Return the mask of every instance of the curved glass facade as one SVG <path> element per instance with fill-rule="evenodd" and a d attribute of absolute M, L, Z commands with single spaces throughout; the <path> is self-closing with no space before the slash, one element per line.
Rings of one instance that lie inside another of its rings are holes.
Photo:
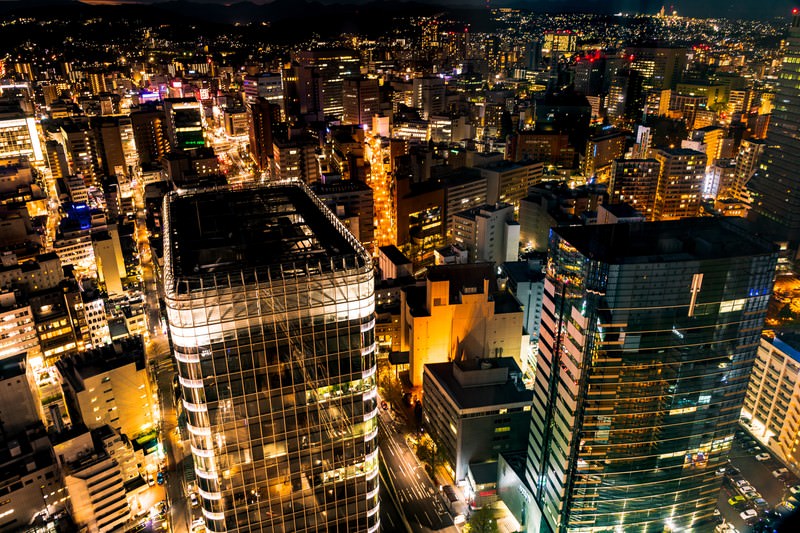
<path fill-rule="evenodd" d="M 336 230 L 337 248 L 341 251 L 343 239 L 353 252 L 331 258 L 327 251 L 314 259 L 269 264 L 262 261 L 251 268 L 212 268 L 198 275 L 183 275 L 186 265 L 180 225 L 165 244 L 166 302 L 203 515 L 209 531 L 375 531 L 378 527 L 378 481 L 373 272 L 369 256 L 301 184 L 280 184 L 256 191 L 263 201 L 252 200 L 252 191 L 224 193 L 228 208 L 242 209 L 250 220 L 254 211 L 262 216 L 265 227 L 272 223 L 286 225 L 286 216 L 307 239 L 308 249 L 324 245 L 324 231 Z M 186 195 L 169 198 L 165 208 L 168 224 L 176 218 L 175 204 L 197 202 L 197 196 Z M 215 223 L 200 219 L 198 225 Z"/>

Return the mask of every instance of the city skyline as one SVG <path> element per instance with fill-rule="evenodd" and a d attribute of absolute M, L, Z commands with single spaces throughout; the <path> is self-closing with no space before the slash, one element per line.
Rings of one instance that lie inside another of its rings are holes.
<path fill-rule="evenodd" d="M 427 1 L 215 2 L 42 2 L 0 2 L 0 522 L 0 533 L 312 532 L 405 533 L 761 533 L 780 529 L 800 505 L 800 204 L 798 144 L 800 8 L 776 1 L 727 3 Z"/>

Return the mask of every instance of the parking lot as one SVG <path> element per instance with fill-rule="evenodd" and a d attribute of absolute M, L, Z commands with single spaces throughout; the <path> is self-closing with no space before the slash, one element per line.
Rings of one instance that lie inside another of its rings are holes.
<path fill-rule="evenodd" d="M 784 465 L 777 461 L 764 447 L 759 445 L 753 437 L 740 428 L 737 432 L 730 455 L 730 467 L 725 474 L 718 504 L 722 517 L 742 533 L 749 532 L 758 521 L 768 519 L 764 511 L 774 509 L 789 492 L 789 487 L 800 483 L 798 478 L 784 469 Z M 746 522 L 740 515 L 750 509 L 757 515 Z M 736 498 L 735 505 L 730 504 L 731 498 Z M 760 454 L 770 454 L 768 458 Z"/>

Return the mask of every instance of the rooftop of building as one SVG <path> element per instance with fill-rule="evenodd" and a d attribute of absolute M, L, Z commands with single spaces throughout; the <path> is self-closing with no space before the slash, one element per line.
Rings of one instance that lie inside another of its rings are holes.
<path fill-rule="evenodd" d="M 530 160 L 524 160 L 517 162 L 503 159 L 504 160 L 483 164 L 476 167 L 485 170 L 497 172 L 505 172 L 535 165 L 543 165 L 543 163 Z"/>
<path fill-rule="evenodd" d="M 411 264 L 411 261 L 394 245 L 388 245 L 379 247 L 379 252 L 386 256 L 389 261 L 396 265 L 404 265 Z"/>
<path fill-rule="evenodd" d="M 529 404 L 532 400 L 533 392 L 525 388 L 521 378 L 522 372 L 513 357 L 502 357 L 487 359 L 473 359 L 457 362 L 434 363 L 425 365 L 425 371 L 441 385 L 456 404 L 462 410 L 514 404 Z"/>
<path fill-rule="evenodd" d="M 697 129 L 693 131 L 698 132 L 710 132 L 718 130 L 723 131 L 725 130 L 719 126 L 715 125 L 708 125 Z"/>
<path fill-rule="evenodd" d="M 687 148 L 677 147 L 673 148 L 665 147 L 655 149 L 656 153 L 660 152 L 664 153 L 668 155 L 677 156 L 688 156 L 705 155 L 704 153 L 699 151 Z"/>
<path fill-rule="evenodd" d="M 495 213 L 513 207 L 511 204 L 501 202 L 494 204 L 485 204 L 455 213 L 454 216 L 475 221 L 476 218 L 484 213 Z"/>
<path fill-rule="evenodd" d="M 145 369 L 144 344 L 142 338 L 137 336 L 124 339 L 117 342 L 84 352 L 65 357 L 56 362 L 56 367 L 61 375 L 70 385 L 74 391 L 79 392 L 84 391 L 84 380 L 133 363 L 138 371 Z"/>
<path fill-rule="evenodd" d="M 631 135 L 630 131 L 613 128 L 607 128 L 592 135 L 589 140 L 592 142 L 599 142 L 605 140 L 619 137 L 623 137 Z"/>
<path fill-rule="evenodd" d="M 668 221 L 560 227 L 551 230 L 574 247 L 585 257 L 612 264 L 666 262 L 709 259 L 718 259 L 775 253 L 776 246 L 756 235 L 752 224 L 743 219 L 729 217 L 724 219 L 707 217 Z"/>
<path fill-rule="evenodd" d="M 800 333 L 788 331 L 786 332 L 778 332 L 777 336 L 773 339 L 770 340 L 774 347 L 790 357 L 796 362 L 800 363 Z"/>
<path fill-rule="evenodd" d="M 545 274 L 539 269 L 538 271 L 533 269 L 529 261 L 508 261 L 501 264 L 499 268 L 506 274 L 508 278 L 518 282 L 537 282 L 543 280 Z"/>
<path fill-rule="evenodd" d="M 531 492 L 528 486 L 526 473 L 527 451 L 525 450 L 518 451 L 501 452 L 500 456 L 515 474 L 529 494 Z"/>
<path fill-rule="evenodd" d="M 448 265 L 436 265 L 429 268 L 427 272 L 427 279 L 432 282 L 446 281 L 450 281 L 450 294 L 451 302 L 465 288 L 475 289 L 479 293 L 483 292 L 484 280 L 490 280 L 490 286 L 492 286 L 495 279 L 494 266 L 490 261 L 483 263 L 456 264 Z"/>
<path fill-rule="evenodd" d="M 7 357 L 0 361 L 0 381 L 16 378 L 25 374 L 26 370 L 26 353 L 21 353 L 13 356 Z"/>
<path fill-rule="evenodd" d="M 346 180 L 337 180 L 325 183 L 320 181 L 316 182 L 310 186 L 311 188 L 317 195 L 322 196 L 354 192 L 364 192 L 371 191 L 371 189 L 367 184 L 362 181 L 354 179 L 350 179 Z"/>
<path fill-rule="evenodd" d="M 431 282 L 440 282 L 445 281 L 449 282 L 449 292 L 448 305 L 456 305 L 462 302 L 462 294 L 484 294 L 484 281 L 488 279 L 490 293 L 496 286 L 496 276 L 494 263 L 481 263 L 449 264 L 432 266 L 428 269 L 426 279 Z M 410 310 L 412 315 L 417 317 L 430 316 L 427 307 L 427 284 L 404 287 L 406 303 Z M 502 298 L 496 307 L 502 310 L 510 308 L 508 302 Z M 513 312 L 507 310 L 499 312 Z M 493 294 L 486 297 L 491 298 Z"/>
<path fill-rule="evenodd" d="M 270 267 L 291 264 L 320 264 L 344 256 L 364 255 L 363 250 L 326 208 L 301 185 L 282 182 L 267 186 L 241 190 L 219 189 L 170 195 L 167 224 L 172 236 L 170 244 L 172 274 L 175 278 Z"/>
<path fill-rule="evenodd" d="M 494 301 L 495 306 L 494 310 L 495 314 L 504 314 L 521 312 L 522 310 L 520 302 L 516 298 L 515 296 L 510 293 L 502 291 L 491 294 L 491 300 Z"/>
<path fill-rule="evenodd" d="M 479 485 L 492 484 L 497 482 L 497 460 L 489 461 L 478 463 L 470 463 L 469 468 L 470 474 L 475 483 Z"/>
<path fill-rule="evenodd" d="M 631 205 L 624 202 L 623 203 L 603 204 L 598 207 L 604 209 L 619 219 L 625 218 L 640 217 L 643 215 Z"/>

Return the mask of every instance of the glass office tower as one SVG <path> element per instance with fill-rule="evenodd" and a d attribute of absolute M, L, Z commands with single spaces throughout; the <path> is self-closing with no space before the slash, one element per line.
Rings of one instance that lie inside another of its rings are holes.
<path fill-rule="evenodd" d="M 746 220 L 702 218 L 663 222 L 554 228 L 551 232 L 551 257 L 547 267 L 526 474 L 542 520 L 534 516 L 532 529 L 562 532 L 624 531 L 628 532 L 697 531 L 708 525 L 717 501 L 722 478 L 714 476 L 729 452 L 755 356 L 771 291 L 776 258 L 774 246 L 751 236 Z"/>
<path fill-rule="evenodd" d="M 249 189 L 172 193 L 165 201 L 165 297 L 203 515 L 210 532 L 275 531 L 373 532 L 378 530 L 378 462 L 373 270 L 370 256 L 348 231 L 304 184 L 280 181 L 269 186 Z"/>
<path fill-rule="evenodd" d="M 791 250 L 796 253 L 800 242 L 800 151 L 800 140 L 797 135 L 800 124 L 800 50 L 800 13 L 795 9 L 792 14 L 781 69 L 776 85 L 773 110 L 771 115 L 766 141 L 767 145 L 759 166 L 748 185 L 753 199 L 753 205 L 749 216 L 761 225 L 777 241 L 788 242 Z"/>

